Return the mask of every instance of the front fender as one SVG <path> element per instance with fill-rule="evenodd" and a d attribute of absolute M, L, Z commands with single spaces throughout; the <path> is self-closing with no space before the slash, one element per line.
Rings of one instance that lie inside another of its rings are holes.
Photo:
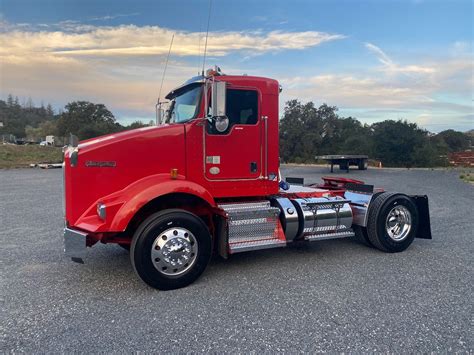
<path fill-rule="evenodd" d="M 215 207 L 216 205 L 212 195 L 202 186 L 187 180 L 181 175 L 175 179 L 171 179 L 169 174 L 157 174 L 139 180 L 131 184 L 122 190 L 102 198 L 95 202 L 77 221 L 76 226 L 84 230 L 97 233 L 104 232 L 123 232 L 127 227 L 130 221 L 133 217 L 145 204 L 158 197 L 173 193 L 184 193 L 198 197 L 207 202 L 210 206 Z M 106 205 L 106 216 L 105 221 L 100 219 L 97 214 L 96 210 L 98 202 Z"/>

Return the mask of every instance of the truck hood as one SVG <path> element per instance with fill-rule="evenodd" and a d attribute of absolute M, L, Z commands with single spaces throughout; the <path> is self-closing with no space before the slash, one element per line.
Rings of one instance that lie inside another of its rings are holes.
<path fill-rule="evenodd" d="M 170 174 L 171 169 L 177 169 L 181 175 L 186 176 L 185 134 L 183 123 L 142 128 L 104 136 L 80 142 L 76 154 L 76 164 L 72 167 L 69 153 L 65 152 L 65 173 L 66 217 L 71 226 L 88 210 L 95 211 L 95 205 L 104 197 L 124 189 L 131 184 L 142 179 L 160 174 Z"/>
<path fill-rule="evenodd" d="M 158 136 L 166 135 L 171 130 L 171 125 L 162 125 L 158 126 L 152 126 L 140 128 L 135 129 L 122 132 L 114 133 L 80 141 L 78 146 L 79 150 L 84 151 L 94 149 L 111 144 L 113 144 L 128 140 L 137 138 L 143 135 L 153 134 L 154 132 Z"/>

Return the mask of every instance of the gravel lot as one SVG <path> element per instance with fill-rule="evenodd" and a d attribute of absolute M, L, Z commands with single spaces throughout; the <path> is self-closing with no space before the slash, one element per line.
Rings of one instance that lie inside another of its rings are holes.
<path fill-rule="evenodd" d="M 473 234 L 474 186 L 461 181 L 457 171 L 371 169 L 340 174 L 406 193 L 429 194 L 434 240 L 417 240 L 405 253 L 387 254 L 365 247 L 347 239 L 319 242 L 293 248 L 253 252 L 232 256 L 227 262 L 216 258 L 197 282 L 187 288 L 174 291 L 160 292 L 147 287 L 133 272 L 127 251 L 113 245 L 98 245 L 90 249 L 85 265 L 73 263 L 62 257 L 62 206 L 60 170 L 0 170 L 0 352 L 12 351 L 41 352 L 157 351 L 310 352 L 316 351 L 447 352 L 473 351 Z M 304 176 L 308 182 L 319 181 L 320 176 L 329 174 L 326 167 L 284 167 L 283 174 L 287 176 Z"/>

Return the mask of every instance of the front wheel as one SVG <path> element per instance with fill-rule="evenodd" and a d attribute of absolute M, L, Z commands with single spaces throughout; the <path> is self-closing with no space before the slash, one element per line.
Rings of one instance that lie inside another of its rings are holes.
<path fill-rule="evenodd" d="M 392 253 L 403 251 L 409 247 L 413 241 L 417 232 L 419 219 L 417 208 L 411 198 L 403 194 L 385 192 L 376 196 L 374 200 L 370 205 L 368 213 L 367 232 L 368 239 L 373 246 L 383 251 Z"/>
<path fill-rule="evenodd" d="M 162 290 L 170 290 L 187 286 L 197 279 L 205 269 L 210 259 L 211 253 L 211 237 L 207 227 L 199 217 L 187 211 L 175 209 L 170 209 L 152 215 L 143 222 L 137 230 L 133 238 L 130 251 L 132 266 L 141 279 L 150 286 Z"/>

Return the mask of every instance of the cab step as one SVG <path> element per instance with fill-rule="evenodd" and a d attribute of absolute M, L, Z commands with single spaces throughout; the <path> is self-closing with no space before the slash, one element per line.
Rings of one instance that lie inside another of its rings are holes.
<path fill-rule="evenodd" d="M 223 209 L 227 214 L 228 218 L 228 246 L 230 254 L 247 251 L 280 247 L 286 246 L 286 241 L 279 219 L 280 212 L 279 208 L 271 206 L 269 201 L 256 201 L 258 202 L 220 204 L 219 207 Z"/>
<path fill-rule="evenodd" d="M 322 240 L 335 239 L 351 237 L 355 235 L 353 231 L 351 230 L 345 230 L 341 231 L 328 233 L 321 233 L 309 235 L 305 235 L 304 239 L 308 241 L 315 241 Z"/>

